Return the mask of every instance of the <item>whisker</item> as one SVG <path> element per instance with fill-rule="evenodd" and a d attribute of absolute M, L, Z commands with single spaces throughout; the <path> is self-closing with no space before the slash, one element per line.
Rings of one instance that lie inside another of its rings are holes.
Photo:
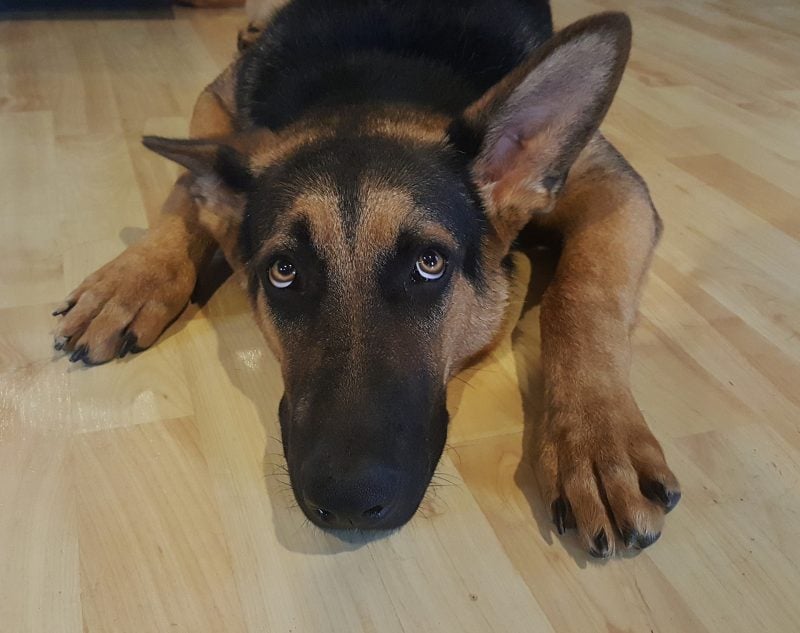
<path fill-rule="evenodd" d="M 288 472 L 288 466 L 284 463 L 280 463 L 266 462 L 265 461 L 264 466 L 269 466 L 273 468 L 278 468 Z"/>
<path fill-rule="evenodd" d="M 465 379 L 458 375 L 452 376 L 454 377 L 452 378 L 461 382 L 467 386 L 471 388 L 476 388 L 472 385 L 471 385 L 469 381 Z"/>
<path fill-rule="evenodd" d="M 432 478 L 432 481 L 439 481 L 439 480 L 452 485 L 460 485 L 464 483 L 463 479 L 455 475 L 452 475 L 448 473 L 435 472 Z"/>
<path fill-rule="evenodd" d="M 448 443 L 445 447 L 445 452 L 449 452 L 451 451 L 455 453 L 459 463 L 461 462 L 461 457 L 456 446 L 454 446 Z"/>

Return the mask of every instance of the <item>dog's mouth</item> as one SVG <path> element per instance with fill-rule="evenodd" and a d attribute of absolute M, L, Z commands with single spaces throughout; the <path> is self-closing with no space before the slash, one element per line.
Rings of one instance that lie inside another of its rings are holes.
<path fill-rule="evenodd" d="M 399 468 L 373 456 L 348 454 L 345 461 L 356 465 L 340 468 L 331 465 L 336 457 L 329 451 L 317 451 L 311 456 L 305 454 L 292 444 L 293 427 L 288 400 L 284 395 L 279 406 L 282 441 L 291 488 L 298 505 L 310 522 L 325 530 L 389 531 L 402 527 L 413 517 L 422 501 L 435 472 L 444 443 L 443 437 L 438 452 L 424 451 L 425 459 L 414 468 L 409 468 L 407 462 L 396 458 L 393 463 L 406 463 L 405 467 Z M 447 413 L 445 409 L 445 430 Z"/>

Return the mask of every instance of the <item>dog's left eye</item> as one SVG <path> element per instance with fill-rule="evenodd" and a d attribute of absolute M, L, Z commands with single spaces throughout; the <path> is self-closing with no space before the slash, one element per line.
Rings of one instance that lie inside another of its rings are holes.
<path fill-rule="evenodd" d="M 445 271 L 447 262 L 443 256 L 437 251 L 433 249 L 428 249 L 420 255 L 415 264 L 417 274 L 423 279 L 427 281 L 434 281 L 442 277 Z"/>
<path fill-rule="evenodd" d="M 271 266 L 269 270 L 269 279 L 272 285 L 277 288 L 285 288 L 289 286 L 294 282 L 296 275 L 296 270 L 294 264 L 284 259 L 277 259 Z"/>

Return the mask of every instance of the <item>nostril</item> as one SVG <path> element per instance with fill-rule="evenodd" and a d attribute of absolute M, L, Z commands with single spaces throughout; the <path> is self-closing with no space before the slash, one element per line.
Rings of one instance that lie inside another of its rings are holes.
<path fill-rule="evenodd" d="M 322 521 L 329 522 L 333 517 L 333 513 L 323 508 L 316 508 L 316 512 L 319 517 Z"/>
<path fill-rule="evenodd" d="M 370 519 L 375 519 L 380 517 L 384 509 L 382 505 L 377 505 L 370 508 L 363 512 L 363 517 Z"/>

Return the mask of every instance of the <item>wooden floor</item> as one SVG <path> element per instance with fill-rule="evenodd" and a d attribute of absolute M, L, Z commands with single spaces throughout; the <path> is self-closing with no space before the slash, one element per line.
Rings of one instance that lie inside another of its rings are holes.
<path fill-rule="evenodd" d="M 276 407 L 282 390 L 276 363 L 264 346 L 236 281 L 228 281 L 204 308 L 192 307 L 151 351 L 97 368 L 75 367 L 51 350 L 52 307 L 86 275 L 137 238 L 156 213 L 177 172 L 138 144 L 141 134 L 183 135 L 195 96 L 231 57 L 241 12 L 179 11 L 175 21 L 0 22 L 0 620 L 1 633 L 422 632 L 794 632 L 800 630 L 800 22 L 797 0 L 554 0 L 557 25 L 609 7 L 629 10 L 636 30 L 632 61 L 604 130 L 647 179 L 667 225 L 643 299 L 633 370 L 635 392 L 683 485 L 684 497 L 658 544 L 642 554 L 602 563 L 585 557 L 572 537 L 556 538 L 524 460 L 529 432 L 541 409 L 537 309 L 529 310 L 492 356 L 451 384 L 452 431 L 438 480 L 412 524 L 388 538 L 339 540 L 306 524 L 281 479 Z"/>

